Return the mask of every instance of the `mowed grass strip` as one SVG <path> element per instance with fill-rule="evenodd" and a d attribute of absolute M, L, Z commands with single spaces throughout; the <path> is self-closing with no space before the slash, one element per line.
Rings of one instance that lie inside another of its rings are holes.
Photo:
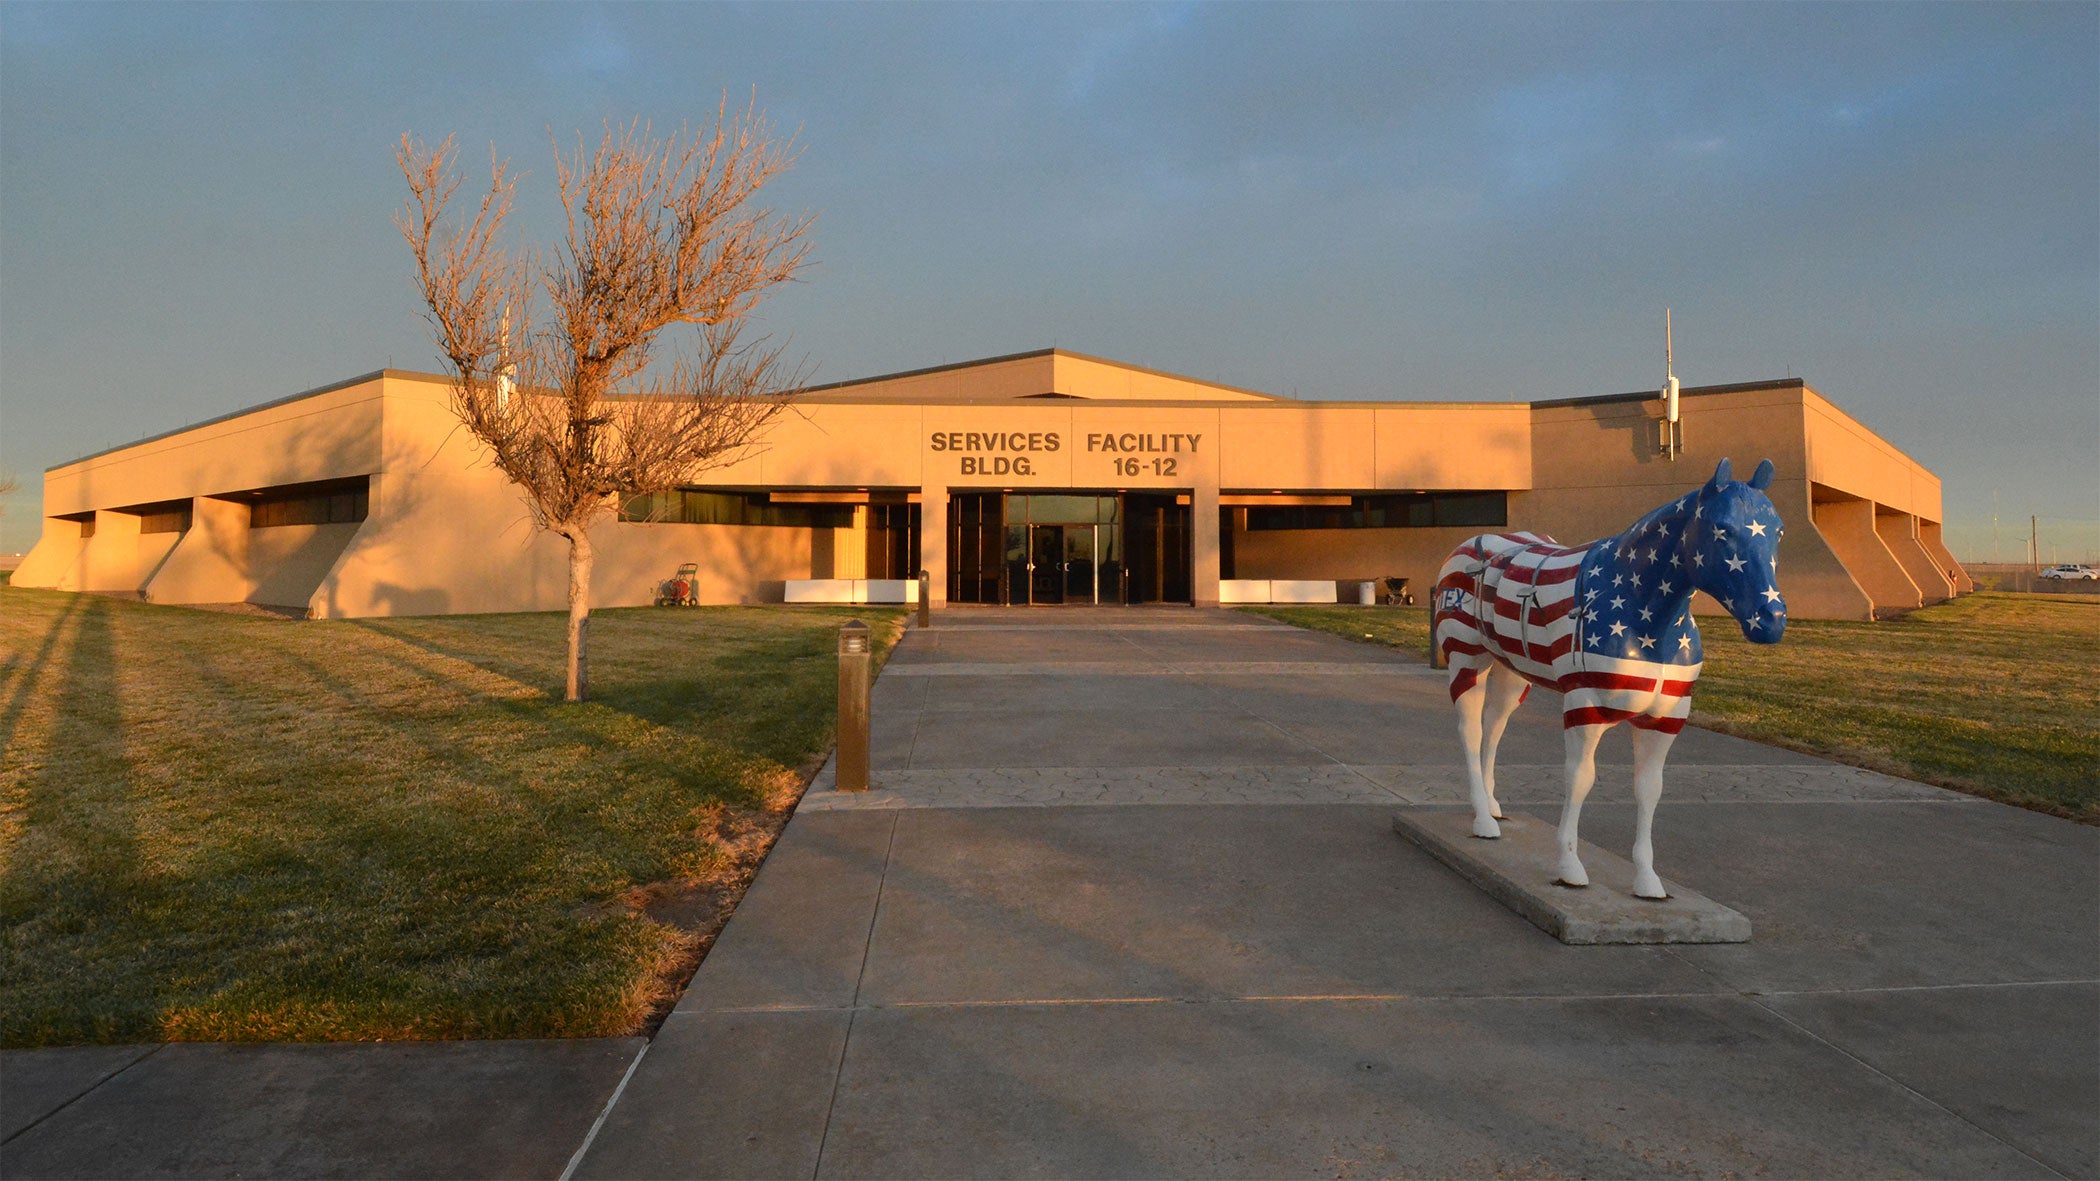
<path fill-rule="evenodd" d="M 603 610 L 591 619 L 593 701 L 561 703 L 563 616 L 550 614 L 296 623 L 11 588 L 0 596 L 0 1045 L 159 1039 L 297 1040 L 619 1035 L 637 1031 L 678 986 L 780 828 L 808 773 L 834 738 L 836 628 L 851 616 L 870 622 L 885 650 L 902 629 L 898 610 L 787 607 Z"/>
<path fill-rule="evenodd" d="M 1749 645 L 1731 620 L 1700 617 L 1706 661 L 1694 700 L 1694 725 L 2092 823 L 2100 823 L 2100 599 L 1981 592 L 1878 623 L 1793 620 L 1780 645 Z M 1428 609 L 1318 607 L 1247 607 L 1282 622 L 1428 655 Z"/>

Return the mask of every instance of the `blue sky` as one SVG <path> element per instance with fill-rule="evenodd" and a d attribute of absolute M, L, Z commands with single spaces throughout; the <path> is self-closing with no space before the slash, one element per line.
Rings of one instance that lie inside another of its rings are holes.
<path fill-rule="evenodd" d="M 552 220 L 548 137 L 641 117 L 663 127 L 710 116 L 721 94 L 756 98 L 806 149 L 774 201 L 818 213 L 815 268 L 762 312 L 827 381 L 1051 345 L 1306 398 L 1527 399 L 1624 392 L 1660 381 L 1660 309 L 1675 308 L 1679 376 L 1691 385 L 1800 375 L 1942 476 L 1956 552 L 1988 560 L 1995 491 L 2010 559 L 2030 513 L 2044 517 L 2044 558 L 2100 553 L 2100 5 L 1523 5 L 61 5 L 0 5 L 0 466 L 24 479 L 0 523 L 0 552 L 34 542 L 40 471 L 81 454 L 383 366 L 437 368 L 391 218 L 405 192 L 391 155 L 399 134 L 456 135 L 477 160 L 491 144 L 526 172 L 518 228 L 544 238 Z"/>

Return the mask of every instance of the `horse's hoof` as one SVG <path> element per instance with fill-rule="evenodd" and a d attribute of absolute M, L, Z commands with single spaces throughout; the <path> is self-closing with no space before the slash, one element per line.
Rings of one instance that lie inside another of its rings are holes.
<path fill-rule="evenodd" d="M 1501 836 L 1499 826 L 1494 819 L 1481 820 L 1476 818 L 1472 831 L 1473 837 L 1481 839 L 1497 839 Z"/>
<path fill-rule="evenodd" d="M 1563 878 L 1558 878 L 1554 880 L 1553 884 L 1559 887 L 1571 889 L 1578 889 L 1587 888 L 1588 884 L 1586 881 L 1579 882 L 1567 880 Z"/>
<path fill-rule="evenodd" d="M 1634 897 L 1651 900 L 1667 900 L 1670 896 L 1658 878 L 1652 875 L 1642 879 L 1637 879 L 1633 889 Z"/>
<path fill-rule="evenodd" d="M 1636 892 L 1634 896 L 1644 900 L 1661 901 L 1670 900 L 1672 896 L 1666 893 L 1652 894 Z"/>

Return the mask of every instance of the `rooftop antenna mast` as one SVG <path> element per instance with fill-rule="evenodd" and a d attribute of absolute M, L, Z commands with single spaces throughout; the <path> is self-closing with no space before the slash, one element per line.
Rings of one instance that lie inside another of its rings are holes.
<path fill-rule="evenodd" d="M 1665 404 L 1665 418 L 1660 431 L 1660 451 L 1664 457 L 1673 460 L 1680 454 L 1682 446 L 1680 411 L 1680 385 L 1674 371 L 1671 309 L 1665 308 L 1665 346 L 1666 378 L 1661 394 Z"/>

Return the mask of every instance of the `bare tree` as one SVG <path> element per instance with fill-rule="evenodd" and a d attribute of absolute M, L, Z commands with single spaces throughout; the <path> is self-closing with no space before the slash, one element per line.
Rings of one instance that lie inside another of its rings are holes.
<path fill-rule="evenodd" d="M 796 152 L 752 106 L 732 115 L 724 103 L 710 132 L 654 139 L 645 125 L 606 129 L 594 151 L 555 152 L 557 191 L 566 216 L 566 235 L 549 256 L 511 252 L 503 240 L 516 182 L 492 153 L 490 188 L 463 225 L 443 218 L 459 184 L 452 138 L 433 149 L 405 135 L 396 155 L 412 194 L 397 224 L 410 246 L 435 337 L 454 378 L 452 406 L 462 424 L 489 449 L 494 465 L 520 487 L 537 526 L 567 539 L 570 557 L 567 700 L 586 697 L 591 527 L 625 498 L 673 489 L 740 455 L 802 381 L 769 341 L 739 339 L 752 308 L 778 285 L 791 280 L 808 255 L 809 216 L 784 216 L 755 201 L 763 186 L 792 165 Z M 665 329 L 682 324 L 696 328 L 685 348 L 658 349 Z M 549 307 L 543 322 L 533 312 L 540 295 Z"/>

